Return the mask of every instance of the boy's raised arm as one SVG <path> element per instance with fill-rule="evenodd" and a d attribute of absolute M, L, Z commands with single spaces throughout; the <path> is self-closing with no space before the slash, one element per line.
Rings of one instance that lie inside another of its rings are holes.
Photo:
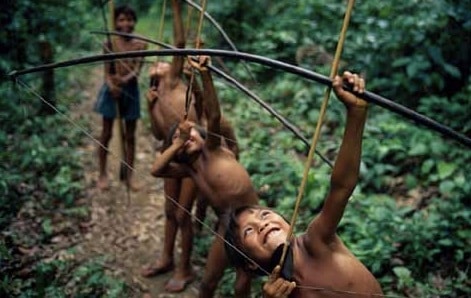
<path fill-rule="evenodd" d="M 310 225 L 307 232 L 308 242 L 313 243 L 314 238 L 320 239 L 322 242 L 327 243 L 334 239 L 338 225 L 343 215 L 347 203 L 357 183 L 359 172 L 361 157 L 362 136 L 366 119 L 367 109 L 367 103 L 353 94 L 348 92 L 343 89 L 343 84 L 347 83 L 352 85 L 354 91 L 360 93 L 364 92 L 364 80 L 357 75 L 349 72 L 345 72 L 342 78 L 338 76 L 334 79 L 333 86 L 335 92 L 338 98 L 345 104 L 347 111 L 347 121 L 342 142 L 337 159 L 335 163 L 331 178 L 330 189 L 321 212 L 313 221 Z"/>
<path fill-rule="evenodd" d="M 166 163 L 158 164 L 161 162 L 167 157 L 163 156 L 164 154 L 160 152 L 156 154 L 156 160 L 150 173 L 155 177 L 164 178 L 181 178 L 190 177 L 191 173 L 188 171 L 188 167 L 184 165 L 170 161 Z"/>
<path fill-rule="evenodd" d="M 207 67 L 206 67 L 209 62 L 209 56 L 199 56 L 199 63 L 190 60 L 191 65 L 200 70 L 203 88 L 203 95 L 200 99 L 204 102 L 202 104 L 207 121 L 207 132 L 208 130 L 206 145 L 210 150 L 214 149 L 221 146 L 221 135 L 220 131 L 221 113 L 216 91 L 214 87 L 213 80 L 211 75 Z"/>
<path fill-rule="evenodd" d="M 220 132 L 221 134 L 224 138 L 226 145 L 229 149 L 229 150 L 233 152 L 237 160 L 238 158 L 239 160 L 239 147 L 237 142 L 237 138 L 235 132 L 233 128 L 226 118 L 222 117 L 221 116 L 220 127 Z"/>
<path fill-rule="evenodd" d="M 181 13 L 181 5 L 179 0 L 172 0 L 173 20 L 173 27 L 174 43 L 176 48 L 185 48 L 185 38 L 182 18 Z M 183 71 L 184 64 L 185 58 L 184 56 L 173 56 L 171 71 L 171 76 L 173 80 L 179 79 Z"/>
<path fill-rule="evenodd" d="M 191 83 L 191 89 L 194 96 L 195 109 L 196 111 L 197 117 L 200 121 L 202 119 L 204 111 L 203 104 L 203 92 L 196 78 L 196 76 L 191 79 L 192 76 L 191 63 L 192 62 L 188 61 L 188 65 L 187 63 L 184 68 L 184 73 L 186 77 L 187 81 Z"/>
<path fill-rule="evenodd" d="M 185 171 L 184 166 L 178 166 L 172 163 L 175 157 L 178 153 L 185 145 L 185 144 L 189 138 L 189 134 L 191 127 L 188 122 L 182 122 L 179 126 L 178 136 L 174 138 L 171 145 L 160 154 L 157 155 L 152 167 L 151 174 L 156 177 L 185 177 L 190 175 Z"/>

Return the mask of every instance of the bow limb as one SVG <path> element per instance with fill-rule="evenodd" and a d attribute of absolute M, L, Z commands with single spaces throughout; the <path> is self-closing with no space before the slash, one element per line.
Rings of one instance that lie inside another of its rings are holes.
<path fill-rule="evenodd" d="M 16 77 L 30 73 L 34 73 L 51 69 L 68 67 L 70 66 L 117 59 L 140 57 L 168 56 L 177 55 L 183 56 L 194 55 L 206 55 L 240 59 L 264 65 L 294 74 L 315 82 L 328 86 L 332 86 L 332 80 L 326 76 L 301 67 L 266 57 L 254 54 L 216 49 L 167 49 L 163 50 L 149 50 L 124 52 L 108 54 L 94 55 L 53 63 L 38 66 L 21 70 L 14 70 L 5 75 L 14 81 Z M 369 102 L 380 106 L 405 118 L 413 121 L 460 143 L 466 147 L 471 148 L 471 138 L 413 110 L 395 102 L 392 100 L 366 90 L 364 93 L 355 95 Z M 355 92 L 346 85 L 345 89 L 353 93 Z"/>
<path fill-rule="evenodd" d="M 216 29 L 234 52 L 239 52 L 239 51 L 236 46 L 232 41 L 220 24 L 206 11 L 200 6 L 196 3 L 190 0 L 183 0 L 190 6 L 195 8 L 201 12 L 205 11 L 204 12 L 204 17 L 208 19 L 210 22 Z M 243 60 L 243 65 L 246 70 L 254 82 L 256 81 L 255 77 L 251 71 L 249 66 Z"/>

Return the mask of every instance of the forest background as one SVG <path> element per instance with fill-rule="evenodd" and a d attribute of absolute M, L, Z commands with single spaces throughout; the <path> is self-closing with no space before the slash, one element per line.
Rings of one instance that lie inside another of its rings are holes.
<path fill-rule="evenodd" d="M 402 118 L 382 108 L 371 105 L 364 140 L 360 182 L 342 220 L 339 233 L 350 249 L 377 277 L 387 294 L 411 297 L 470 297 L 471 223 L 471 151 L 462 145 Z M 78 202 L 82 189 L 83 168 L 74 149 L 86 137 L 62 117 L 3 76 L 0 87 L 0 146 L 0 297 L 20 296 L 24 297 L 63 296 L 65 286 L 76 280 L 74 292 L 80 296 L 126 296 L 127 287 L 124 281 L 108 276 L 97 261 L 71 267 L 65 260 L 50 262 L 36 259 L 27 275 L 21 273 L 22 265 L 16 243 L 26 243 L 32 246 L 51 242 L 51 221 L 54 213 L 60 212 L 76 220 L 87 217 L 87 205 Z M 367 89 L 391 99 L 471 137 L 471 1 L 446 0 L 410 1 L 356 1 L 340 68 L 359 72 L 367 78 Z M 240 50 L 299 65 L 327 76 L 345 9 L 345 1 L 308 0 L 290 1 L 267 1 L 232 0 L 228 1 L 208 1 L 207 11 L 218 21 Z M 2 74 L 52 61 L 58 61 L 99 53 L 102 37 L 89 33 L 103 28 L 99 1 L 18 0 L 2 2 L 0 12 L 2 28 L 0 32 L 0 70 Z M 241 161 L 250 173 L 264 203 L 290 217 L 302 172 L 306 147 L 272 117 L 235 89 L 218 80 L 217 87 L 225 113 L 235 126 L 242 150 Z M 250 64 L 251 76 L 240 62 L 226 60 L 225 65 L 231 73 L 301 129 L 307 138 L 313 132 L 318 116 L 324 87 L 278 70 Z M 85 99 L 79 95 L 80 80 L 87 80 L 87 67 L 77 67 L 55 73 L 51 83 L 51 74 L 30 75 L 21 78 L 44 93 L 66 115 L 75 102 Z M 317 158 L 309 178 L 296 230 L 302 231 L 319 208 L 329 184 L 330 168 Z M 344 125 L 343 106 L 331 99 L 318 149 L 331 160 L 335 159 Z M 160 1 L 132 0 L 127 2 L 136 9 L 139 17 L 137 33 L 157 40 L 162 5 Z M 24 240 L 22 234 L 10 229 L 23 205 L 31 205 L 39 219 L 37 238 Z M 203 36 L 206 48 L 227 48 L 227 44 L 210 23 L 205 22 Z M 204 258 L 210 241 L 210 234 L 198 238 L 195 243 L 197 258 Z M 228 270 L 220 294 L 230 296 L 233 273 Z M 163 41 L 172 43 L 170 11 L 167 11 Z"/>

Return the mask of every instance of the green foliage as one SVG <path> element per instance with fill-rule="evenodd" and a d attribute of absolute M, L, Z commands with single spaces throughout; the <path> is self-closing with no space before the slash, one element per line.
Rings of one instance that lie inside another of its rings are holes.
<path fill-rule="evenodd" d="M 17 1 L 6 1 L 9 3 L 2 6 L 2 10 L 0 10 L 0 20 L 2 20 L 2 30 L 0 33 L 0 46 L 4 52 L 0 61 L 0 73 L 6 73 L 14 69 L 24 68 L 28 65 L 40 63 L 39 43 L 45 41 L 51 43 L 54 49 L 55 55 L 60 55 L 67 49 L 82 49 L 91 45 L 87 41 L 77 38 L 77 32 L 89 34 L 80 30 L 90 25 L 96 29 L 97 23 L 93 20 L 98 19 L 94 16 L 99 15 L 97 3 L 90 3 L 86 1 L 77 0 L 64 2 L 59 0 L 41 1 L 19 0 Z"/>
<path fill-rule="evenodd" d="M 50 239 L 69 227 L 58 227 L 57 218 L 64 218 L 73 222 L 88 215 L 88 209 L 77 204 L 77 199 L 83 195 L 82 170 L 77 149 L 83 137 L 78 130 L 59 114 L 45 116 L 41 112 L 44 106 L 40 99 L 31 95 L 13 82 L 0 81 L 0 100 L 2 107 L 0 114 L 0 145 L 3 149 L 0 153 L 0 227 L 1 232 L 0 245 L 0 297 L 126 297 L 128 290 L 123 282 L 108 274 L 99 260 L 94 260 L 81 264 L 74 260 L 57 258 L 28 260 L 18 249 L 22 247 L 34 249 L 51 245 Z M 45 41 L 52 43 L 55 59 L 66 58 L 91 48 L 90 39 L 81 39 L 82 34 L 89 34 L 86 28 L 98 28 L 89 1 L 7 1 L 8 5 L 0 11 L 3 29 L 0 35 L 3 55 L 0 61 L 0 69 L 2 73 L 40 63 L 39 43 Z M 82 93 L 71 91 L 81 77 L 79 71 L 69 77 L 63 73 L 56 73 L 56 94 L 61 100 L 56 105 L 62 113 L 68 110 L 67 106 L 84 98 Z M 34 76 L 20 78 L 38 90 L 39 83 Z M 28 226 L 26 231 L 21 229 L 19 221 Z M 80 126 L 86 126 L 78 120 Z"/>
<path fill-rule="evenodd" d="M 24 200 L 40 193 L 44 206 L 52 206 L 57 203 L 64 203 L 70 207 L 81 190 L 81 186 L 77 179 L 81 176 L 76 152 L 73 148 L 78 145 L 80 140 L 76 130 L 59 130 L 51 131 L 51 127 L 57 127 L 64 126 L 64 119 L 60 115 L 47 117 L 43 117 L 35 115 L 39 109 L 31 111 L 28 107 L 26 113 L 22 106 L 17 104 L 12 100 L 2 100 L 4 108 L 0 114 L 0 121 L 4 130 L 0 137 L 0 143 L 2 147 L 7 149 L 0 154 L 0 175 L 5 178 L 1 182 L 2 192 L 0 210 L 1 226 L 6 225 Z M 12 93 L 4 93 L 5 98 L 15 98 Z M 38 106 L 33 104 L 31 108 Z"/>
<path fill-rule="evenodd" d="M 459 164 L 468 164 L 471 160 L 470 152 L 459 147 L 450 147 L 449 143 L 439 138 L 436 133 L 424 132 L 422 127 L 416 127 L 406 122 L 398 121 L 396 117 L 383 114 L 379 114 L 370 118 L 370 123 L 376 123 L 374 127 L 368 125 L 365 134 L 367 138 L 364 143 L 364 163 L 362 169 L 363 178 L 367 186 L 378 191 L 384 191 L 395 183 L 398 177 L 402 177 L 408 189 L 437 186 L 441 194 L 447 197 L 453 194 L 461 195 L 469 192 L 469 188 L 464 182 L 469 174 Z"/>
<path fill-rule="evenodd" d="M 466 227 L 471 215 L 469 210 L 462 210 L 460 199 L 434 199 L 426 209 L 411 214 L 412 209 L 408 207 L 399 208 L 386 196 L 375 196 L 371 195 L 366 197 L 355 197 L 351 203 L 343 220 L 339 233 L 348 246 L 352 249 L 357 257 L 381 279 L 383 287 L 387 288 L 392 287 L 399 291 L 417 291 L 416 295 L 425 296 L 441 293 L 441 294 L 452 293 L 463 295 L 471 290 L 450 279 L 446 286 L 439 289 L 428 286 L 417 286 L 418 283 L 427 283 L 434 279 L 440 279 L 447 276 L 459 276 L 468 270 L 466 262 L 471 256 L 468 248 L 470 244 L 469 231 Z M 390 276 L 391 267 L 394 276 Z"/>
<path fill-rule="evenodd" d="M 0 117 L 2 131 L 0 135 L 0 146 L 5 149 L 0 152 L 0 174 L 2 178 L 0 182 L 0 227 L 2 234 L 0 241 L 0 276 L 0 297 L 126 297 L 128 290 L 125 284 L 120 280 L 110 276 L 104 271 L 102 263 L 94 260 L 81 264 L 68 260 L 55 259 L 51 261 L 39 260 L 28 275 L 21 275 L 17 272 L 22 268 L 22 257 L 17 250 L 18 242 L 30 247 L 48 244 L 49 240 L 57 231 L 52 215 L 60 212 L 71 220 L 75 217 L 82 218 L 89 212 L 84 207 L 76 205 L 76 200 L 82 193 L 82 171 L 76 149 L 80 144 L 82 137 L 76 129 L 61 115 L 39 116 L 41 102 L 35 98 L 28 98 L 27 93 L 12 90 L 5 82 L 0 91 L 2 106 Z M 35 217 L 37 225 L 31 222 L 26 233 L 8 227 L 24 203 L 28 206 L 27 216 Z"/>
<path fill-rule="evenodd" d="M 419 98 L 432 94 L 447 96 L 453 95 L 466 85 L 470 74 L 471 60 L 469 54 L 471 50 L 471 13 L 469 1 L 439 0 L 437 1 L 406 1 L 401 3 L 385 2 L 380 3 L 364 1 L 355 4 L 342 59 L 349 69 L 357 69 L 372 79 L 369 88 L 412 107 L 417 107 Z M 252 0 L 229 1 L 223 5 L 210 4 L 208 9 L 222 25 L 241 50 L 268 56 L 294 63 L 297 50 L 305 46 L 315 46 L 324 50 L 329 54 L 334 52 L 345 8 L 345 2 L 332 2 L 320 0 L 307 0 L 292 2 L 256 2 L 256 9 Z M 321 66 L 317 63 L 306 67 L 315 69 Z M 212 39 L 220 41 L 220 37 L 213 33 Z"/>
<path fill-rule="evenodd" d="M 126 1 L 117 1 L 115 2 L 115 6 L 127 4 L 135 10 L 138 17 L 138 22 L 139 20 L 141 15 L 146 15 L 151 8 L 155 1 L 151 0 L 130 0 Z"/>
<path fill-rule="evenodd" d="M 446 98 L 435 95 L 426 96 L 421 101 L 418 107 L 418 111 L 426 115 L 433 115 L 433 118 L 441 123 L 445 124 L 458 131 L 459 131 L 468 136 L 471 134 L 471 119 L 469 116 L 469 111 L 471 111 L 471 102 L 469 99 L 469 95 L 471 92 L 471 78 L 468 78 L 468 81 L 465 87 L 450 98 Z"/>
<path fill-rule="evenodd" d="M 1 284 L 0 282 L 0 293 L 6 296 L 25 297 L 107 297 L 111 298 L 128 297 L 130 292 L 125 283 L 111 276 L 103 270 L 103 260 L 96 258 L 80 264 L 75 262 L 59 260 L 45 261 L 40 262 L 36 265 L 31 273 L 29 278 L 24 281 L 14 277 L 10 279 L 7 275 Z"/>

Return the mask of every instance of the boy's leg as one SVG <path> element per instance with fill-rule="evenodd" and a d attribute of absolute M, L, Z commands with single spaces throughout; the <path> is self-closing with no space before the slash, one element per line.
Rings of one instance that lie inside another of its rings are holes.
<path fill-rule="evenodd" d="M 174 248 L 178 226 L 176 219 L 176 212 L 177 208 L 173 202 L 167 198 L 177 199 L 180 191 L 180 181 L 176 179 L 166 178 L 164 180 L 165 206 L 165 216 L 166 216 L 164 232 L 164 245 L 163 250 L 158 259 L 150 265 L 144 267 L 141 272 L 141 275 L 145 277 L 149 277 L 168 272 L 174 268 L 174 262 L 173 258 Z"/>
<path fill-rule="evenodd" d="M 228 263 L 227 257 L 225 253 L 224 244 L 223 240 L 219 237 L 215 236 L 208 255 L 207 261 L 203 278 L 201 284 L 199 295 L 199 297 L 205 298 L 208 297 L 213 297 L 218 284 L 223 275 L 225 269 Z M 221 223 L 218 228 L 218 234 L 222 236 L 224 235 L 224 230 Z"/>
<path fill-rule="evenodd" d="M 176 219 L 181 235 L 181 253 L 180 258 L 173 276 L 167 283 L 165 287 L 167 291 L 174 292 L 180 292 L 184 290 L 187 284 L 193 281 L 194 277 L 191 265 L 191 257 L 193 241 L 193 232 L 191 219 L 191 215 L 186 212 L 185 210 L 191 213 L 192 206 L 196 196 L 196 186 L 191 178 L 182 179 L 180 194 L 178 201 L 180 205 L 176 211 Z"/>
<path fill-rule="evenodd" d="M 250 275 L 241 268 L 237 268 L 236 271 L 235 292 L 235 297 L 249 297 L 251 288 L 251 279 Z"/>
<path fill-rule="evenodd" d="M 130 166 L 126 168 L 126 177 L 127 181 L 126 182 L 128 186 L 129 186 L 131 190 L 135 191 L 139 190 L 139 186 L 134 182 L 133 177 L 134 172 L 133 167 L 134 167 L 135 149 L 135 133 L 137 124 L 137 120 L 127 120 L 125 122 L 125 126 L 126 158 L 126 163 Z"/>
<path fill-rule="evenodd" d="M 197 195 L 196 205 L 196 209 L 195 216 L 199 220 L 195 222 L 194 226 L 197 233 L 201 231 L 202 227 L 202 221 L 203 223 L 206 217 L 206 213 L 208 205 L 207 199 L 201 194 Z"/>
<path fill-rule="evenodd" d="M 106 167 L 107 169 L 107 163 L 108 145 L 111 138 L 112 137 L 113 119 L 103 117 L 103 121 L 102 132 L 99 140 L 101 144 L 98 147 L 99 171 L 99 177 L 97 183 L 97 187 L 101 190 L 105 190 L 109 188 L 109 184 L 107 172 Z"/>

